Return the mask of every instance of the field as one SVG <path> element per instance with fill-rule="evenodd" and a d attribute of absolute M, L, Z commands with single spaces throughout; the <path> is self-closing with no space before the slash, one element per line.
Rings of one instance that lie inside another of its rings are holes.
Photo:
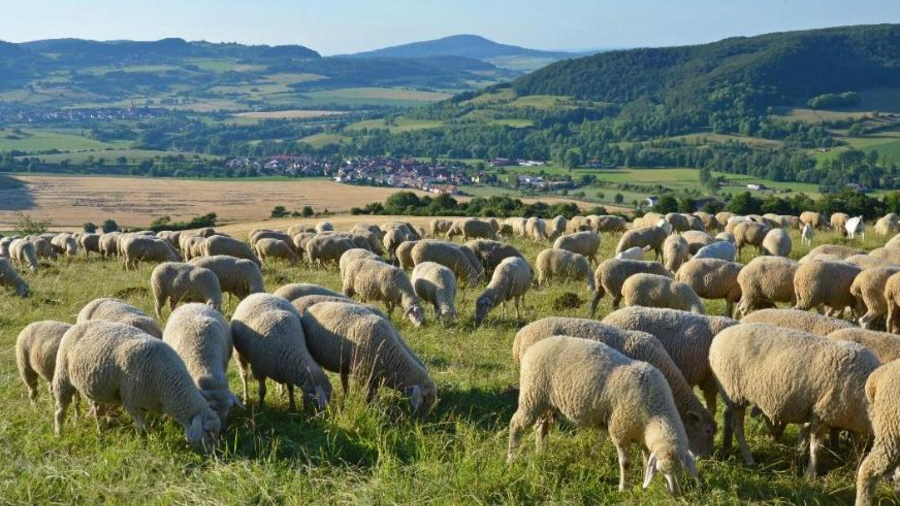
<path fill-rule="evenodd" d="M 307 119 L 333 116 L 343 114 L 342 112 L 336 111 L 297 110 L 284 110 L 282 111 L 271 111 L 249 112 L 236 113 L 234 116 L 239 118 L 260 119 Z"/>
<path fill-rule="evenodd" d="M 64 133 L 48 130 L 22 129 L 18 131 L 0 129 L 0 152 L 15 150 L 29 152 L 47 151 L 53 149 L 65 151 L 76 150 L 104 149 L 108 148 L 123 147 L 122 143 L 114 143 L 104 142 L 88 138 L 77 133 Z"/>
<path fill-rule="evenodd" d="M 749 470 L 735 452 L 698 462 L 702 483 L 689 486 L 681 499 L 670 499 L 657 479 L 646 492 L 640 489 L 641 471 L 637 465 L 629 472 L 630 488 L 618 493 L 616 453 L 596 430 L 577 430 L 565 422 L 552 431 L 544 454 L 535 454 L 533 435 L 527 434 L 517 464 L 506 467 L 507 424 L 516 407 L 518 374 L 509 352 L 516 331 L 525 322 L 551 315 L 585 317 L 589 295 L 583 284 L 565 283 L 531 290 L 524 322 L 496 308 L 481 328 L 473 329 L 473 303 L 479 291 L 465 288 L 456 300 L 462 319 L 446 326 L 434 322 L 429 308 L 427 325 L 418 330 L 395 314 L 394 324 L 427 366 L 438 387 L 438 402 L 433 411 L 422 417 L 410 416 L 405 398 L 384 388 L 374 403 L 366 407 L 357 389 L 346 399 L 337 392 L 324 415 L 288 412 L 286 396 L 271 387 L 264 408 L 235 409 L 216 457 L 194 454 L 184 440 L 184 430 L 163 416 L 150 417 L 150 436 L 142 442 L 125 414 L 100 433 L 91 419 L 69 417 L 62 439 L 52 437 L 53 406 L 42 386 L 37 404 L 30 405 L 16 372 L 13 348 L 16 334 L 31 321 L 54 319 L 72 322 L 82 306 L 96 297 L 118 296 L 148 311 L 153 310 L 148 281 L 152 266 L 125 273 L 117 262 L 79 259 L 44 265 L 37 274 L 24 274 L 35 294 L 29 299 L 0 296 L 0 438 L 0 485 L 4 504 L 166 504 L 749 504 L 780 505 L 789 504 L 844 505 L 853 501 L 856 461 L 842 452 L 840 459 L 826 453 L 820 468 L 824 475 L 812 482 L 802 479 L 805 456 L 796 450 L 797 429 L 792 427 L 781 444 L 769 442 L 761 420 L 748 418 L 748 438 L 758 466 Z M 338 272 L 279 266 L 264 268 L 267 290 L 298 280 L 340 289 Z M 575 292 L 584 302 L 575 309 L 554 309 L 551 302 L 564 292 Z M 514 240 L 530 262 L 545 245 Z M 617 237 L 603 235 L 602 257 L 610 257 Z M 884 484 L 879 495 L 885 505 L 896 499 Z M 234 364 L 230 368 L 231 389 L 241 392 Z M 609 296 L 601 300 L 599 318 L 611 312 Z M 257 224 L 227 226 L 226 232 L 238 234 Z M 356 219 L 336 216 L 339 228 L 347 228 Z M 710 314 L 723 311 L 720 301 L 707 304 Z M 817 243 L 837 240 L 819 233 Z M 235 300 L 224 308 L 227 316 L 234 312 Z M 871 235 L 867 247 L 875 247 L 879 241 Z M 798 247 L 793 256 L 798 258 L 807 248 Z M 283 228 L 288 220 L 267 224 Z M 257 389 L 251 381 L 251 400 Z"/>

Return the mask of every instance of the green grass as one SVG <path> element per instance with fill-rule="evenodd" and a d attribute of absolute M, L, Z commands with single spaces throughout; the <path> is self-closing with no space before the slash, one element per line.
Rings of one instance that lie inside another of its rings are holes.
<path fill-rule="evenodd" d="M 339 134 L 330 134 L 322 133 L 305 137 L 299 140 L 299 141 L 307 144 L 315 148 L 320 148 L 324 146 L 336 144 L 342 144 L 350 141 L 350 138 Z"/>
<path fill-rule="evenodd" d="M 618 473 L 614 448 L 594 430 L 578 430 L 565 423 L 552 431 L 546 453 L 535 454 L 532 434 L 527 435 L 517 464 L 506 467 L 507 424 L 516 407 L 517 369 L 509 354 L 515 333 L 522 323 L 496 309 L 481 328 L 473 329 L 473 304 L 479 290 L 463 289 L 456 300 L 462 319 L 445 327 L 431 320 L 418 330 L 395 314 L 393 323 L 426 364 L 438 387 L 439 399 L 434 411 L 422 417 L 410 416 L 405 400 L 384 388 L 373 404 L 365 406 L 356 392 L 345 400 L 338 392 L 324 415 L 288 412 L 286 396 L 270 387 L 265 407 L 234 410 L 218 456 L 202 456 L 191 451 L 179 426 L 163 416 L 151 417 L 148 440 L 138 438 L 126 414 L 99 433 L 93 420 L 69 418 L 61 439 L 52 436 L 53 406 L 42 384 L 39 402 L 30 405 L 16 371 L 13 349 L 16 335 L 29 322 L 50 319 L 73 322 L 80 308 L 95 297 L 118 296 L 150 312 L 152 306 L 148 282 L 152 266 L 125 273 L 115 261 L 79 260 L 46 265 L 36 274 L 24 274 L 34 292 L 30 298 L 0 297 L 0 471 L 3 504 L 648 504 L 797 504 L 842 505 L 852 502 L 856 461 L 825 457 L 821 470 L 828 473 L 812 482 L 801 478 L 806 458 L 795 449 L 796 427 L 780 445 L 768 441 L 762 421 L 748 419 L 748 438 L 758 466 L 750 470 L 734 452 L 698 462 L 702 482 L 679 499 L 668 498 L 659 480 L 646 491 L 640 490 L 641 471 L 635 467 L 629 474 L 631 488 L 622 494 L 616 490 Z M 586 301 L 589 295 L 583 284 L 563 283 L 532 290 L 528 298 L 527 321 L 551 315 L 585 317 L 588 303 L 572 310 L 554 311 L 549 302 L 564 292 L 575 292 Z M 338 272 L 281 266 L 264 270 L 268 290 L 289 282 L 313 282 L 340 289 Z M 546 245 L 514 240 L 530 262 Z M 602 257 L 610 257 L 618 236 L 603 234 Z M 232 390 L 241 391 L 233 363 L 229 373 Z M 880 500 L 896 500 L 885 484 L 879 490 Z M 610 298 L 603 298 L 598 317 L 610 312 Z M 708 303 L 710 314 L 723 311 L 721 300 Z M 827 234 L 817 234 L 817 243 L 835 239 Z M 226 317 L 236 308 L 233 301 L 225 306 Z M 867 248 L 878 245 L 871 236 Z M 794 258 L 806 252 L 798 246 Z"/>
<path fill-rule="evenodd" d="M 105 159 L 108 165 L 117 163 L 116 159 L 123 156 L 127 158 L 129 164 L 136 164 L 148 159 L 154 159 L 158 157 L 173 156 L 182 155 L 189 158 L 196 156 L 206 159 L 213 159 L 217 157 L 209 155 L 186 152 L 133 149 L 106 149 L 102 150 L 81 151 L 70 153 L 63 153 L 47 155 L 41 155 L 39 158 L 45 163 L 58 163 L 64 160 L 68 160 L 74 164 L 80 164 L 85 162 L 88 157 L 92 157 L 96 160 L 101 158 Z"/>
<path fill-rule="evenodd" d="M 54 149 L 63 151 L 112 148 L 122 147 L 124 143 L 118 142 L 104 142 L 88 138 L 81 135 L 70 133 L 62 133 L 49 130 L 27 129 L 21 129 L 19 133 L 10 129 L 0 129 L 0 152 L 16 150 L 30 152 L 36 152 Z"/>
<path fill-rule="evenodd" d="M 366 129 L 387 129 L 392 133 L 401 133 L 425 129 L 438 128 L 442 127 L 444 122 L 429 120 L 419 120 L 404 118 L 399 118 L 389 127 L 384 119 L 365 120 L 356 122 L 345 127 L 345 130 L 352 131 Z"/>

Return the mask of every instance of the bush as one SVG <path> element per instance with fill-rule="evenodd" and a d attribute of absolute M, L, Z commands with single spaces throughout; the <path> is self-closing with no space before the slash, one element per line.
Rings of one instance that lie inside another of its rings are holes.
<path fill-rule="evenodd" d="M 211 213 L 204 215 L 195 217 L 188 221 L 184 222 L 172 222 L 168 216 L 154 220 L 149 229 L 156 232 L 164 230 L 171 230 L 173 231 L 186 230 L 216 226 L 217 221 L 217 217 L 216 213 Z"/>
<path fill-rule="evenodd" d="M 284 206 L 279 205 L 274 207 L 271 212 L 270 215 L 271 218 L 281 218 L 288 217 L 290 214 Z"/>
<path fill-rule="evenodd" d="M 52 224 L 50 220 L 35 220 L 29 215 L 22 213 L 20 213 L 14 229 L 17 235 L 39 235 L 46 232 Z"/>
<path fill-rule="evenodd" d="M 111 219 L 107 219 L 102 223 L 101 228 L 104 233 L 109 233 L 121 230 L 118 225 L 115 221 Z"/>
<path fill-rule="evenodd" d="M 87 222 L 83 224 L 83 228 L 84 232 L 89 233 L 96 233 L 96 232 L 98 228 L 94 223 L 90 222 Z"/>

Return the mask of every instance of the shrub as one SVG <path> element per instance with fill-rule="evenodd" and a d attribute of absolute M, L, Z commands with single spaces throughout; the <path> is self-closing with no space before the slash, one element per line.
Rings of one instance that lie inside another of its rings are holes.
<path fill-rule="evenodd" d="M 115 221 L 111 219 L 107 219 L 102 223 L 101 228 L 104 233 L 109 233 L 121 230 L 118 225 Z"/>
<path fill-rule="evenodd" d="M 22 213 L 21 212 L 15 226 L 15 232 L 19 235 L 39 235 L 46 232 L 52 224 L 50 220 L 35 220 L 29 215 Z"/>

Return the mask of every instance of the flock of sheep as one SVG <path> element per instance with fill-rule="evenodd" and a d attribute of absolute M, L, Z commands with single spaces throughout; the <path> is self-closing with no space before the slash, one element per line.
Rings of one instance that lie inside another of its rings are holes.
<path fill-rule="evenodd" d="M 578 426 L 604 429 L 617 450 L 620 467 L 619 489 L 625 490 L 633 444 L 641 447 L 645 488 L 659 474 L 670 493 L 680 492 L 683 475 L 699 478 L 695 460 L 714 451 L 716 399 L 721 396 L 725 404 L 724 451 L 736 440 L 746 464 L 754 463 L 743 428 L 747 409 L 766 420 L 771 438 L 779 439 L 789 423 L 802 425 L 802 444 L 809 449 L 808 478 L 815 478 L 822 444 L 837 450 L 846 431 L 862 459 L 857 478 L 857 505 L 871 504 L 877 481 L 900 464 L 900 330 L 900 233 L 869 253 L 849 245 L 866 230 L 863 219 L 836 212 L 829 220 L 811 211 L 800 216 L 711 214 L 646 214 L 630 224 L 618 216 L 535 218 L 433 220 L 428 231 L 397 220 L 377 226 L 359 223 L 347 232 L 336 232 L 331 224 L 297 225 L 286 231 L 254 229 L 245 242 L 210 229 L 161 233 L 59 234 L 0 239 L 0 283 L 23 297 L 30 289 L 17 269 L 40 269 L 39 259 L 96 253 L 133 270 L 139 261 L 156 264 L 150 279 L 157 317 L 171 310 L 165 329 L 139 309 L 119 299 L 97 299 L 84 306 L 74 325 L 50 321 L 30 323 L 20 334 L 15 347 L 19 370 L 32 400 L 38 396 L 38 378 L 46 379 L 56 403 L 56 434 L 63 430 L 68 405 L 85 399 L 98 423 L 123 408 L 143 435 L 145 412 L 165 412 L 184 427 L 187 441 L 205 452 L 215 447 L 231 409 L 248 403 L 248 380 L 256 379 L 260 407 L 265 399 L 267 378 L 286 387 L 292 409 L 297 386 L 303 403 L 321 412 L 334 395 L 326 371 L 338 373 L 345 395 L 352 377 L 372 402 L 381 386 L 401 391 L 414 411 L 427 412 L 437 399 L 437 389 L 424 364 L 390 321 L 396 308 L 415 326 L 427 325 L 426 307 L 432 306 L 435 321 L 457 320 L 457 283 L 482 291 L 474 302 L 474 323 L 479 326 L 496 306 L 512 303 L 518 320 L 524 317 L 526 295 L 532 288 L 563 279 L 584 283 L 593 296 L 588 319 L 552 317 L 530 322 L 517 332 L 511 355 L 520 366 L 519 405 L 510 423 L 508 462 L 515 460 L 525 428 L 534 427 L 539 451 L 559 415 Z M 314 284 L 292 283 L 266 294 L 261 265 L 304 262 L 314 269 L 340 269 L 342 294 Z M 841 230 L 844 244 L 819 245 L 798 261 L 787 258 L 793 248 L 788 229 L 797 229 L 805 243 L 820 229 Z M 517 237 L 551 245 L 530 262 L 504 238 Z M 230 391 L 226 373 L 234 349 L 240 371 L 242 400 Z M 598 259 L 601 234 L 621 234 L 614 258 Z M 886 237 L 900 231 L 898 215 L 890 214 L 874 224 L 875 234 Z M 703 300 L 725 300 L 725 316 L 707 316 Z M 601 298 L 610 295 L 614 311 L 600 321 L 593 319 Z M 221 314 L 225 293 L 241 301 L 229 321 Z M 735 259 L 748 245 L 761 253 L 743 266 Z"/>

